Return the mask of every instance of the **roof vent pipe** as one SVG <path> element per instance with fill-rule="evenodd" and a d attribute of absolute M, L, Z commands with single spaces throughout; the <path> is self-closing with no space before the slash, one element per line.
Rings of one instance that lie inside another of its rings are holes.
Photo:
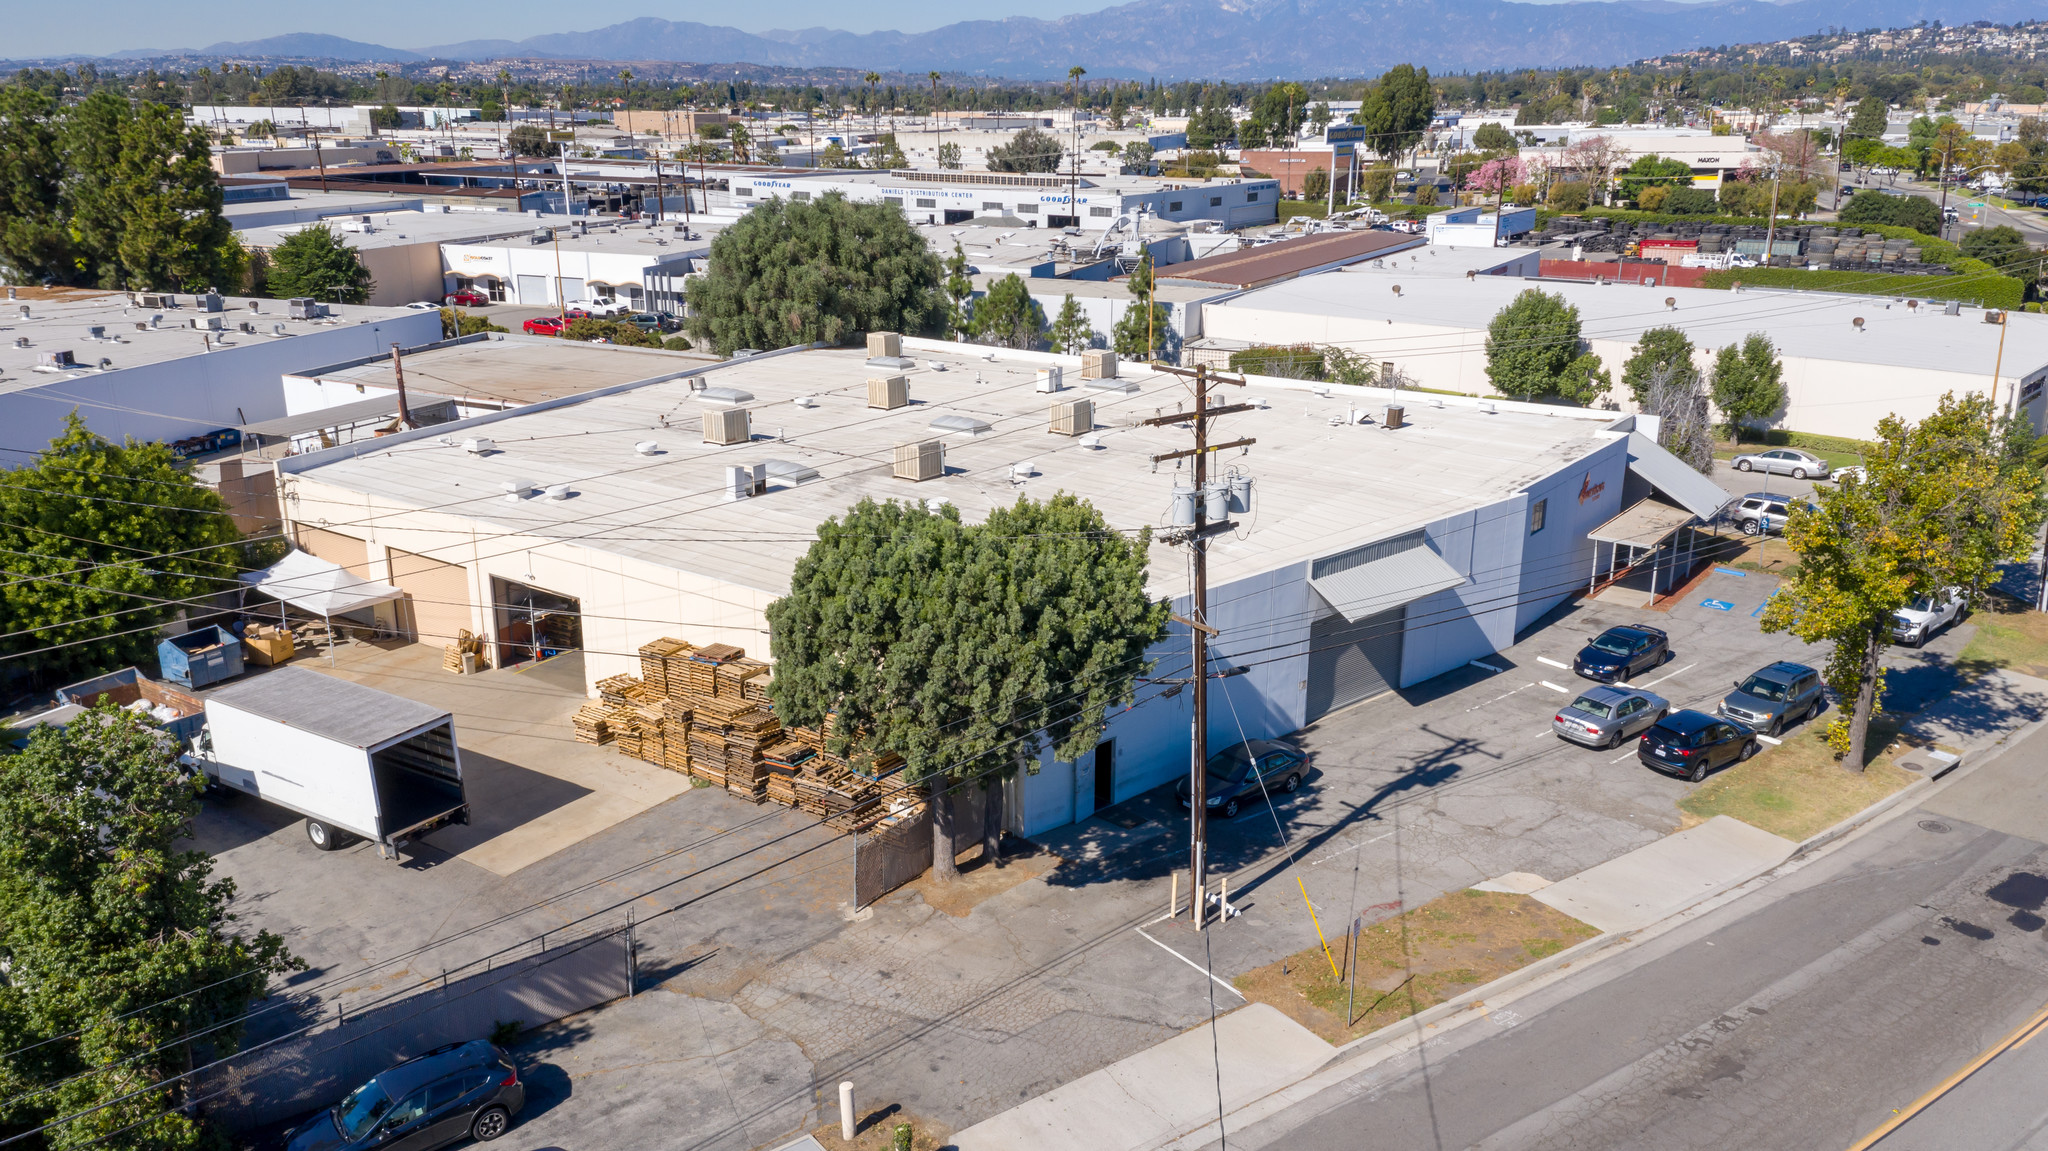
<path fill-rule="evenodd" d="M 658 442 L 649 440 L 636 442 L 634 446 L 634 451 L 641 456 L 652 456 L 658 453 L 659 447 Z"/>

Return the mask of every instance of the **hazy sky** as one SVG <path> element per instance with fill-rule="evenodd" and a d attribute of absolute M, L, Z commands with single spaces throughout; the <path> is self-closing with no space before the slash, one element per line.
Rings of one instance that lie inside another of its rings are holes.
<path fill-rule="evenodd" d="M 737 27 L 751 31 L 822 26 L 858 31 L 885 29 L 920 32 L 970 15 L 959 4 L 928 0 L 893 0 L 889 3 L 835 3 L 828 0 L 757 0 L 749 4 L 637 3 L 598 6 L 529 0 L 495 0 L 488 4 L 426 3 L 373 0 L 314 5 L 226 0 L 194 6 L 151 0 L 90 0 L 85 7 L 10 0 L 0 6 L 5 13 L 5 34 L 0 36 L 0 57 L 20 58 L 71 53 L 103 54 L 133 48 L 198 48 L 212 43 L 253 40 L 290 32 L 321 32 L 365 42 L 410 49 L 479 38 L 518 39 L 544 33 L 587 30 L 645 16 Z M 1117 0 L 1002 0 L 970 10 L 975 19 L 1027 13 L 1045 18 L 1106 8 Z"/>

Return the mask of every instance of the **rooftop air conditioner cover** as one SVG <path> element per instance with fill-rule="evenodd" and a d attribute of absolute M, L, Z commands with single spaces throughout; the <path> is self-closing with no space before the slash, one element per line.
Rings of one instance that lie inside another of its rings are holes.
<path fill-rule="evenodd" d="M 749 412 L 742 408 L 731 408 L 703 412 L 703 439 L 706 444 L 727 445 L 749 442 L 750 436 Z"/>
<path fill-rule="evenodd" d="M 917 442 L 897 444 L 895 448 L 894 475 L 898 478 L 919 482 L 943 476 L 943 443 L 937 439 Z"/>

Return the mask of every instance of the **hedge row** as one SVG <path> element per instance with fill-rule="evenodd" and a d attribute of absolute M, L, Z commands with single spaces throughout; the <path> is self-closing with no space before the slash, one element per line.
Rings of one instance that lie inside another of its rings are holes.
<path fill-rule="evenodd" d="M 1976 269 L 1965 268 L 1952 275 L 1935 276 L 1779 268 L 1750 268 L 1708 272 L 1698 284 L 1702 288 L 1727 289 L 1737 284 L 1867 295 L 1962 301 L 2002 309 L 2019 308 L 2027 288 L 2023 281 L 1998 274 L 1980 261 L 1963 260 L 1958 263 L 1978 265 Z"/>

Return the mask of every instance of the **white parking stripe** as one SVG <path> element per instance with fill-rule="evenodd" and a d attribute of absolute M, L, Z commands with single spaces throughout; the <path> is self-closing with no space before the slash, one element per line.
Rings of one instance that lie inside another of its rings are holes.
<path fill-rule="evenodd" d="M 1624 762 L 1622 761 L 1636 757 L 1636 753 L 1632 751 L 1627 754 L 1610 761 L 1610 764 Z"/>
<path fill-rule="evenodd" d="M 1758 740 L 1773 746 L 1777 746 L 1782 744 L 1782 740 L 1758 733 L 1755 737 Z"/>
<path fill-rule="evenodd" d="M 1560 693 L 1571 694 L 1568 689 L 1547 681 L 1540 681 L 1542 686 L 1549 688 Z"/>
<path fill-rule="evenodd" d="M 1545 657 L 1538 656 L 1538 662 L 1563 670 L 1570 670 L 1570 665 Z"/>
<path fill-rule="evenodd" d="M 1647 684 L 1641 685 L 1645 689 L 1653 687 L 1697 666 L 1697 662 L 1675 670 Z"/>

